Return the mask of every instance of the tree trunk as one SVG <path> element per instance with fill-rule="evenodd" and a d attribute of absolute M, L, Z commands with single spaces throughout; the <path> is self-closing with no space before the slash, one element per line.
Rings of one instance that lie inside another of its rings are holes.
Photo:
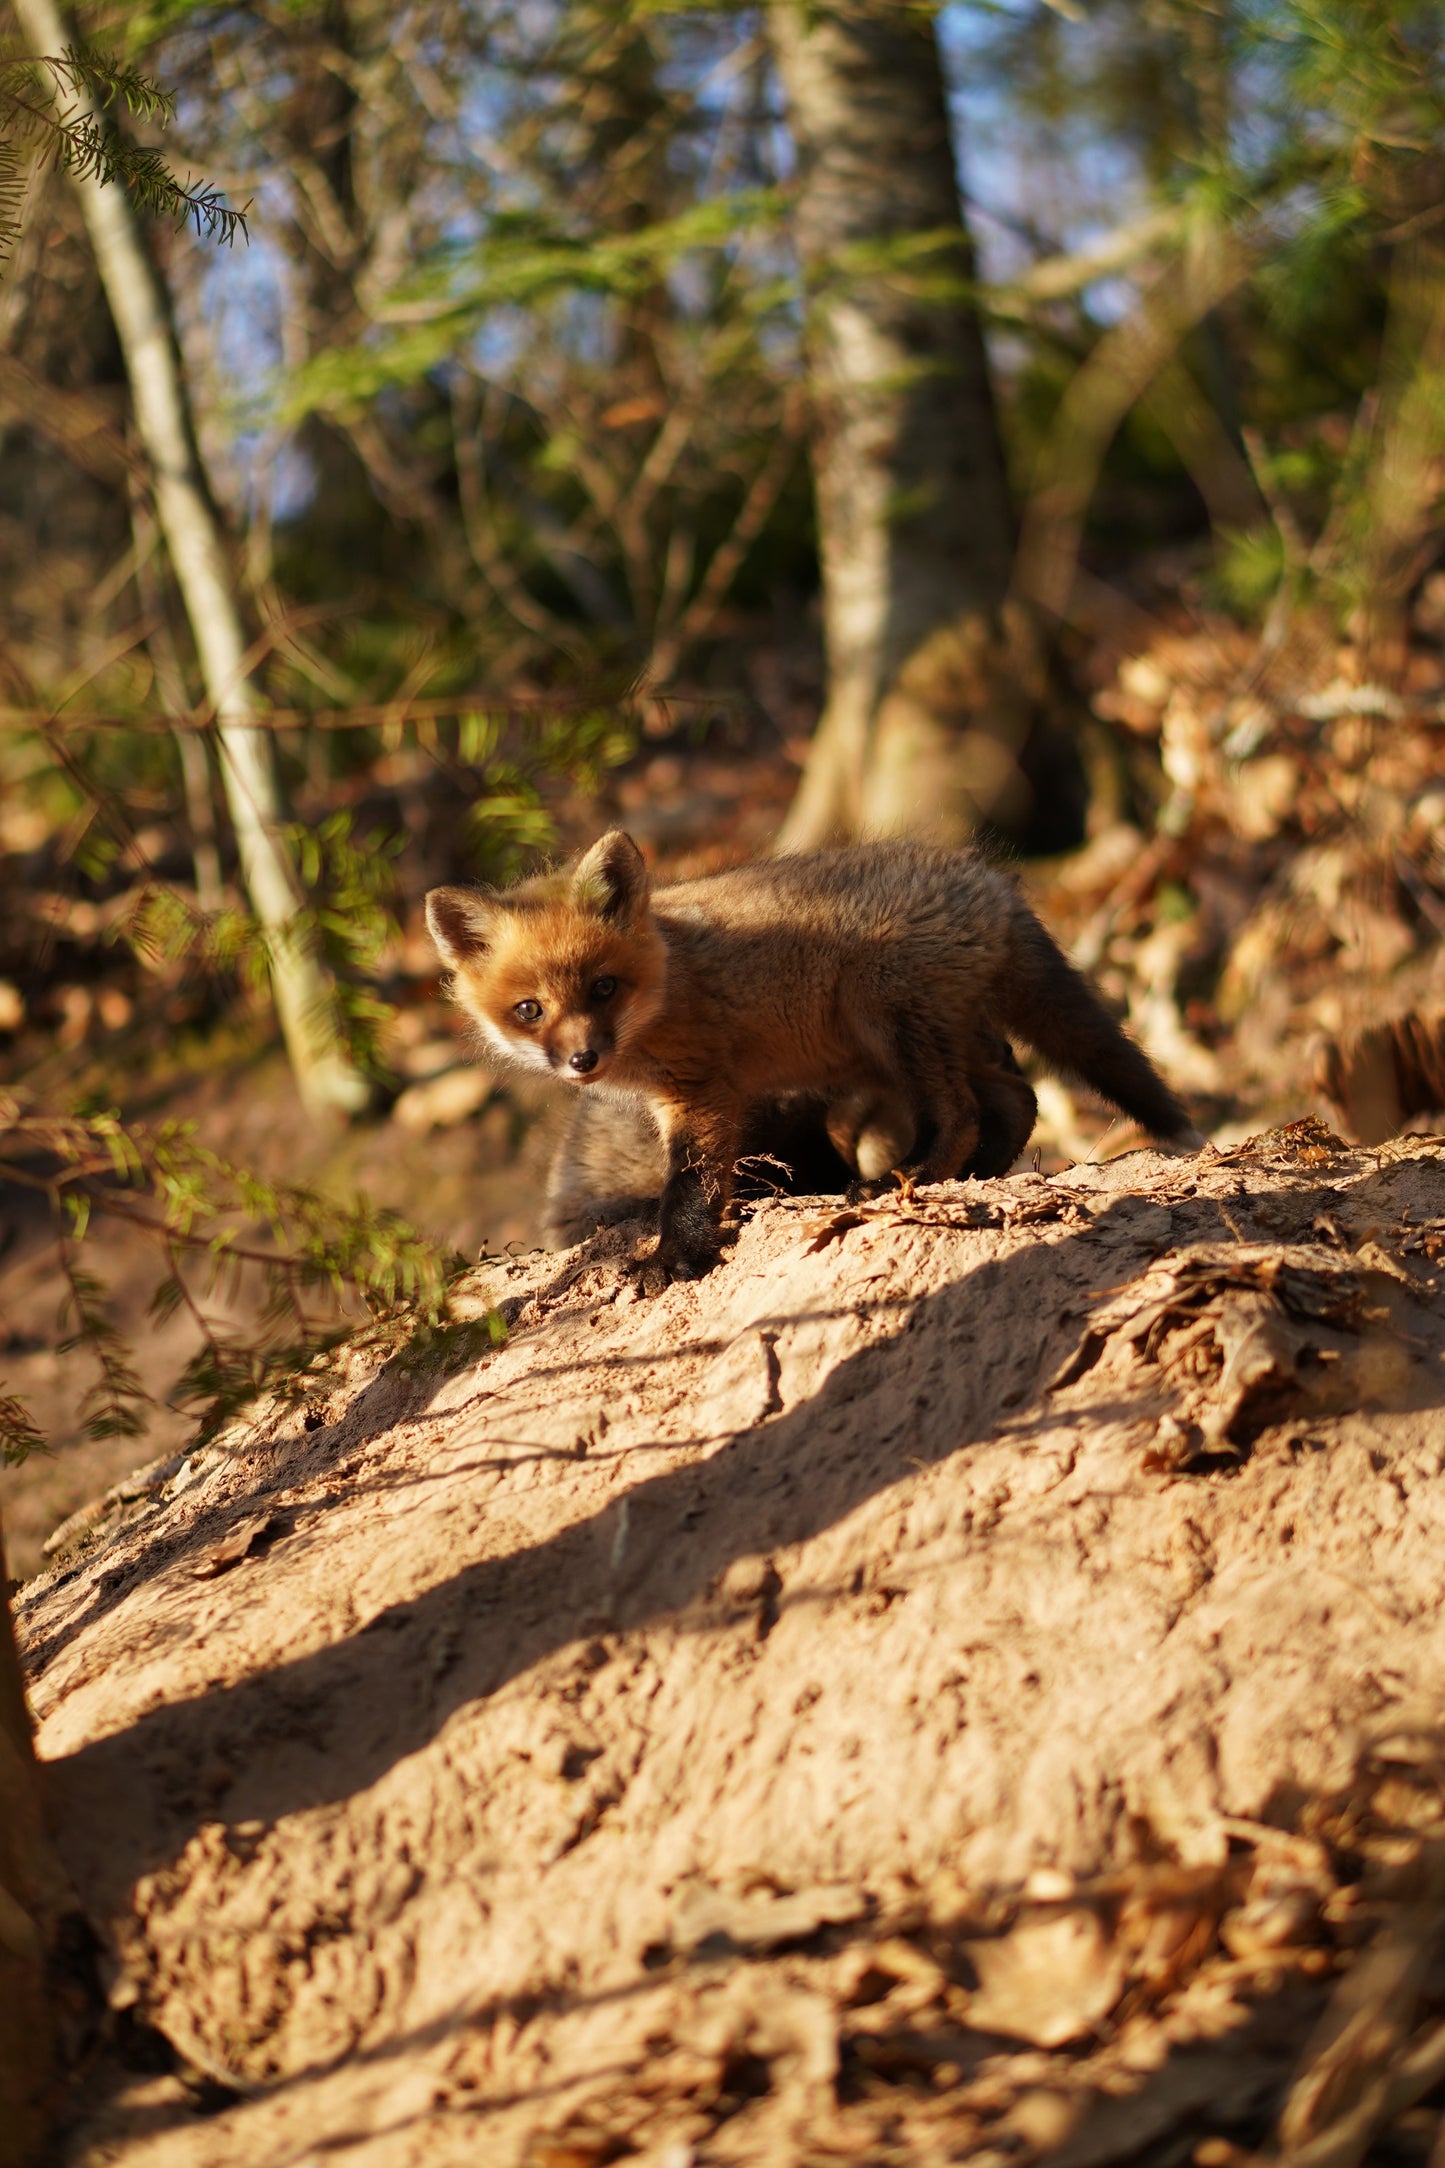
<path fill-rule="evenodd" d="M 973 253 L 962 215 L 936 38 L 926 14 L 885 0 L 773 0 L 769 19 L 800 169 L 795 233 L 805 289 L 829 695 L 799 790 L 780 837 L 781 848 L 808 849 L 866 831 L 962 840 L 985 816 L 1017 833 L 1047 827 L 1061 809 L 1034 803 L 1028 746 L 1050 695 L 1042 645 L 1019 607 L 1007 604 L 1016 532 L 980 323 L 971 298 Z M 1077 761 L 1064 761 L 1074 802 L 1063 828 L 1077 821 Z"/>
<path fill-rule="evenodd" d="M 54 2045 L 45 1971 L 48 1931 L 60 1911 L 63 1881 L 44 1834 L 29 1727 L 9 1607 L 3 1541 L 0 1531 L 0 2168 L 23 2168 L 39 2159 L 49 2117 Z"/>
<path fill-rule="evenodd" d="M 188 617 L 208 698 L 216 715 L 222 776 L 247 892 L 268 940 L 271 982 L 288 1053 L 303 1096 L 313 1108 L 354 1111 L 366 1102 L 367 1086 L 345 1052 L 330 978 L 298 936 L 299 886 L 281 828 L 282 810 L 272 742 L 256 724 L 257 704 L 244 667 L 247 644 L 218 521 L 203 474 L 166 290 L 148 253 L 139 219 L 122 185 L 72 176 L 125 359 L 138 433 L 150 463 L 158 517 Z M 55 0 L 14 0 L 22 30 L 36 54 L 60 54 L 75 40 Z M 86 107 L 85 93 L 76 91 L 73 102 Z"/>
<path fill-rule="evenodd" d="M 136 584 L 142 608 L 153 625 L 147 641 L 159 696 L 172 720 L 172 733 L 178 756 L 186 814 L 186 830 L 192 858 L 198 906 L 208 916 L 221 910 L 223 894 L 208 758 L 202 735 L 185 727 L 185 716 L 190 705 L 167 613 L 165 594 L 155 558 L 160 540 L 145 488 L 133 468 L 129 476 Z"/>

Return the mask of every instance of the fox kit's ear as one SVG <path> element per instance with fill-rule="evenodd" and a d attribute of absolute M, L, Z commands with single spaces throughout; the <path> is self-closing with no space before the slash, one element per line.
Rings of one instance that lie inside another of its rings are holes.
<path fill-rule="evenodd" d="M 571 885 L 575 899 L 600 911 L 604 918 L 626 920 L 639 916 L 646 906 L 649 892 L 648 872 L 636 843 L 622 830 L 612 830 L 603 835 L 581 858 L 573 871 Z"/>
<path fill-rule="evenodd" d="M 448 886 L 431 890 L 426 897 L 426 916 L 431 935 L 446 964 L 455 970 L 489 949 L 494 938 L 498 899 L 488 891 Z"/>

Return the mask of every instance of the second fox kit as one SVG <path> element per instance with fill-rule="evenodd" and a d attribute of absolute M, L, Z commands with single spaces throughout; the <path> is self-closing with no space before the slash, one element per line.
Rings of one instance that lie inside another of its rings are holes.
<path fill-rule="evenodd" d="M 1143 1054 L 1127 1039 L 1006 878 L 975 855 L 893 842 L 762 862 L 653 892 L 633 839 L 614 829 L 569 868 L 501 892 L 442 887 L 427 896 L 428 926 L 493 1054 L 588 1090 L 616 1091 L 646 1103 L 668 1151 L 654 1266 L 670 1278 L 698 1277 L 714 1263 L 749 1109 L 793 1092 L 822 1098 L 832 1143 L 866 1181 L 912 1166 L 927 1181 L 953 1178 L 979 1142 L 979 1102 L 970 1077 L 990 1070 L 987 1048 L 997 1033 L 1019 1038 L 1161 1137 L 1187 1138 L 1190 1118 Z"/>

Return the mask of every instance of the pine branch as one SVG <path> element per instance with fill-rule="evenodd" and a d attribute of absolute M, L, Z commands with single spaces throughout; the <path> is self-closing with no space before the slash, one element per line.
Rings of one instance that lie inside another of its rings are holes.
<path fill-rule="evenodd" d="M 32 1452 L 49 1450 L 45 1440 L 22 1400 L 15 1396 L 0 1395 L 0 1465 L 18 1465 L 26 1460 Z"/>
<path fill-rule="evenodd" d="M 27 184 L 26 165 L 14 143 L 0 130 L 0 265 L 4 262 L 19 237 Z"/>
<path fill-rule="evenodd" d="M 74 1323 L 57 1345 L 60 1356 L 83 1351 L 95 1365 L 99 1376 L 80 1402 L 82 1434 L 91 1439 L 139 1435 L 144 1426 L 142 1410 L 153 1400 L 143 1387 L 113 1318 L 108 1291 L 99 1278 L 76 1261 L 72 1240 L 62 1239 L 58 1246 L 58 1262 L 67 1287 L 66 1308 Z M 82 1240 L 89 1224 L 88 1198 L 68 1198 L 75 1240 Z"/>
<path fill-rule="evenodd" d="M 174 218 L 229 246 L 237 237 L 248 238 L 247 205 L 236 211 L 225 204 L 219 189 L 176 176 L 158 150 L 129 142 L 106 123 L 102 115 L 119 104 L 135 119 L 164 126 L 174 117 L 175 97 L 151 78 L 115 58 L 81 45 L 36 60 L 0 57 L 0 269 L 19 236 L 27 176 L 23 149 L 29 147 L 40 164 L 49 161 L 80 178 L 122 185 L 151 216 Z"/>
<path fill-rule="evenodd" d="M 181 1376 L 176 1398 L 196 1415 L 204 1437 L 263 1390 L 301 1397 L 314 1357 L 357 1332 L 359 1310 L 371 1336 L 387 1345 L 424 1347 L 456 1325 L 449 1292 L 466 1261 L 422 1238 L 399 1217 L 362 1199 L 342 1205 L 305 1186 L 272 1183 L 199 1145 L 189 1124 L 129 1127 L 113 1114 L 49 1116 L 26 1113 L 15 1100 L 0 1096 L 0 1178 L 46 1195 L 62 1221 L 55 1259 L 65 1283 L 68 1326 L 59 1351 L 86 1355 L 98 1373 L 79 1410 L 86 1436 L 135 1435 L 154 1401 L 137 1374 L 133 1350 L 115 1324 L 109 1291 L 82 1258 L 86 1237 L 100 1216 L 123 1221 L 152 1243 L 160 1269 L 148 1310 L 156 1324 L 185 1308 L 202 1342 Z M 0 1396 L 0 1459 L 17 1462 L 45 1443 L 21 1401 Z M 258 1288 L 260 1316 L 238 1327 L 212 1313 L 192 1282 L 197 1271 L 209 1296 L 245 1277 Z"/>

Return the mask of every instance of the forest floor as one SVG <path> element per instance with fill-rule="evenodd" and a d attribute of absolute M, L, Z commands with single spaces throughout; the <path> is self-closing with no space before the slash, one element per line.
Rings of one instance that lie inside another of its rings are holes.
<path fill-rule="evenodd" d="M 100 1957 L 108 2008 L 60 2155 L 69 2168 L 267 2168 L 322 2159 L 383 2168 L 965 2161 L 990 2168 L 1241 2167 L 1282 2130 L 1286 2160 L 1425 2164 L 1441 2132 L 1445 1852 L 1445 1422 L 1445 1145 L 1419 1137 L 1361 1150 L 1308 1121 L 1193 1158 L 1152 1155 L 897 1194 L 868 1207 L 783 1199 L 757 1207 L 714 1276 L 642 1301 L 627 1267 L 641 1227 L 476 1273 L 469 1300 L 509 1319 L 422 1356 L 350 1349 L 332 1357 L 308 1408 L 262 1408 L 207 1450 L 160 1464 L 16 1604 L 59 1844 Z"/>

